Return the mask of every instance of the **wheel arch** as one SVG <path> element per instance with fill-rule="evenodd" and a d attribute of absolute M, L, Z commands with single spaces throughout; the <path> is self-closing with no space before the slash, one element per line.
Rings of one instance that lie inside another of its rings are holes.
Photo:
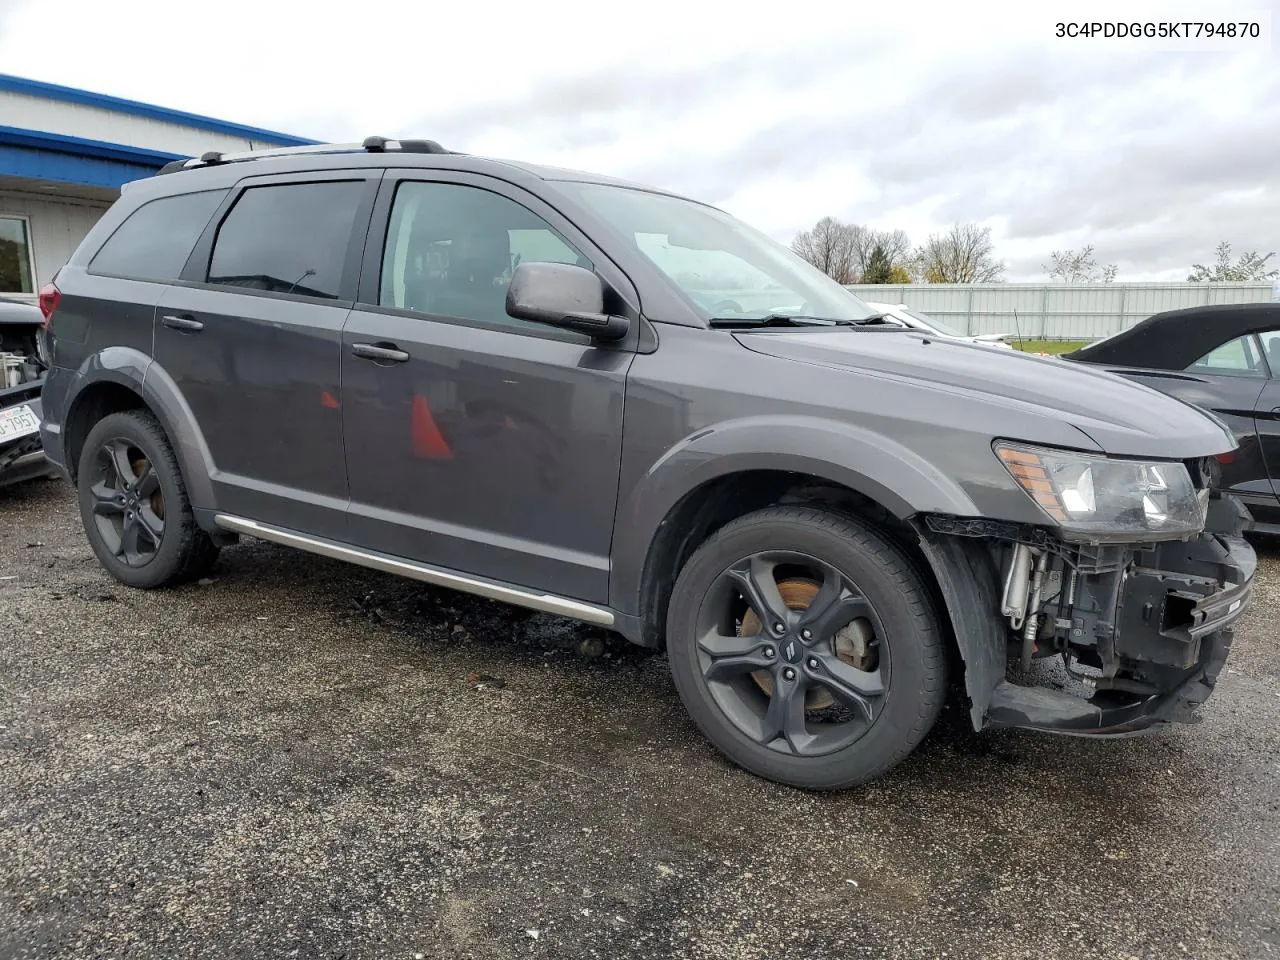
<path fill-rule="evenodd" d="M 158 419 L 174 449 L 187 491 L 194 507 L 215 507 L 211 479 L 213 466 L 207 445 L 191 411 L 172 377 L 143 352 L 131 348 L 111 347 L 89 358 L 76 372 L 74 385 L 68 393 L 63 427 L 66 467 L 71 480 L 75 481 L 84 440 L 95 423 L 110 414 L 130 409 L 147 409 Z"/>
<path fill-rule="evenodd" d="M 813 506 L 865 523 L 896 545 L 907 557 L 930 592 L 950 645 L 954 647 L 950 612 L 930 559 L 922 548 L 915 528 L 873 497 L 821 475 L 783 470 L 746 470 L 718 476 L 687 492 L 669 511 L 657 529 L 646 554 L 638 590 L 638 609 L 634 639 L 654 649 L 664 647 L 666 614 L 676 576 L 699 546 L 720 528 L 742 516 L 770 506 L 791 504 Z"/>
<path fill-rule="evenodd" d="M 62 426 L 63 446 L 67 472 L 71 480 L 75 481 L 84 442 L 94 425 L 104 417 L 116 412 L 146 407 L 143 397 L 143 383 L 150 358 L 136 349 L 124 347 L 110 347 L 88 357 L 75 372 L 71 386 L 67 391 Z"/>
<path fill-rule="evenodd" d="M 698 547 L 717 530 L 741 516 L 772 505 L 794 504 L 816 506 L 868 525 L 900 549 L 915 570 L 929 594 L 942 633 L 955 693 L 968 697 L 974 730 L 981 729 L 993 687 L 1003 675 L 1003 640 L 995 617 L 981 613 L 996 597 L 989 572 L 971 552 L 975 546 L 930 534 L 917 517 L 905 520 L 869 495 L 820 475 L 766 470 L 737 472 L 716 477 L 689 491 L 673 506 L 655 534 L 646 557 L 638 592 L 640 612 L 618 624 L 632 641 L 657 650 L 665 646 L 666 616 L 676 575 Z"/>
<path fill-rule="evenodd" d="M 807 416 L 773 415 L 735 419 L 696 431 L 668 450 L 633 483 L 619 506 L 614 531 L 610 588 L 611 606 L 626 618 L 645 625 L 628 630 L 648 645 L 656 644 L 652 622 L 662 612 L 662 600 L 655 601 L 656 579 L 673 577 L 694 545 L 730 519 L 771 503 L 795 488 L 822 488 L 838 492 L 836 499 L 865 519 L 870 515 L 914 544 L 917 539 L 906 521 L 919 513 L 935 512 L 964 516 L 980 512 L 955 480 L 903 444 L 853 424 Z"/>

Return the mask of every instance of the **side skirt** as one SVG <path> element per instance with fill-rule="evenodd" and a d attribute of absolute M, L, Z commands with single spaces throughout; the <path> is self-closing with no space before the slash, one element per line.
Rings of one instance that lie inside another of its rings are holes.
<path fill-rule="evenodd" d="M 213 519 L 219 528 L 234 533 L 255 537 L 342 561 L 444 587 L 605 627 L 615 627 L 615 615 L 611 610 L 555 595 L 534 593 L 511 586 L 331 541 L 313 537 L 219 512 Z"/>

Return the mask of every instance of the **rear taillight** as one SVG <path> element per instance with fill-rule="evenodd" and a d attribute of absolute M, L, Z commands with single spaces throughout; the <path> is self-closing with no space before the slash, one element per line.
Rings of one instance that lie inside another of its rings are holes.
<path fill-rule="evenodd" d="M 54 283 L 48 283 L 41 288 L 38 295 L 38 304 L 44 318 L 44 330 L 49 330 L 53 315 L 59 305 L 61 297 L 61 292 Z"/>

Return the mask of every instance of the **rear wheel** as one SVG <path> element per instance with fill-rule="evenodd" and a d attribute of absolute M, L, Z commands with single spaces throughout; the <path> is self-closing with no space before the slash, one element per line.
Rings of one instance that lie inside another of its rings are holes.
<path fill-rule="evenodd" d="M 177 584 L 203 575 L 217 558 L 218 548 L 196 524 L 174 452 L 159 422 L 147 411 L 134 410 L 109 415 L 95 425 L 84 442 L 77 471 L 77 486 L 82 519 L 91 546 L 104 568 L 117 579 L 131 586 L 146 588 Z"/>
<path fill-rule="evenodd" d="M 816 509 L 777 506 L 745 516 L 716 532 L 692 557 L 678 576 L 668 612 L 667 645 L 675 686 L 698 726 L 733 762 L 761 776 L 795 786 L 820 789 L 849 787 L 876 777 L 905 757 L 934 725 L 945 695 L 945 661 L 942 639 L 928 593 L 908 558 L 885 538 L 858 522 Z"/>

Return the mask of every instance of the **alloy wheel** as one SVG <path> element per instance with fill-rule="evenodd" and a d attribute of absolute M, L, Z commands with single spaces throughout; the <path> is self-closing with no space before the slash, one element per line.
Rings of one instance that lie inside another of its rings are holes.
<path fill-rule="evenodd" d="M 852 580 L 829 563 L 797 553 L 774 551 L 750 555 L 722 571 L 704 597 L 697 619 L 697 659 L 702 678 L 716 704 L 737 729 L 756 742 L 786 755 L 815 756 L 843 749 L 864 735 L 879 715 L 889 690 L 889 654 L 881 622 L 872 604 Z"/>
<path fill-rule="evenodd" d="M 120 437 L 103 442 L 95 457 L 93 481 L 91 485 L 94 524 L 106 548 L 127 567 L 142 567 L 153 559 L 162 542 L 165 528 L 163 497 L 154 467 L 148 457 L 131 441 Z"/>

